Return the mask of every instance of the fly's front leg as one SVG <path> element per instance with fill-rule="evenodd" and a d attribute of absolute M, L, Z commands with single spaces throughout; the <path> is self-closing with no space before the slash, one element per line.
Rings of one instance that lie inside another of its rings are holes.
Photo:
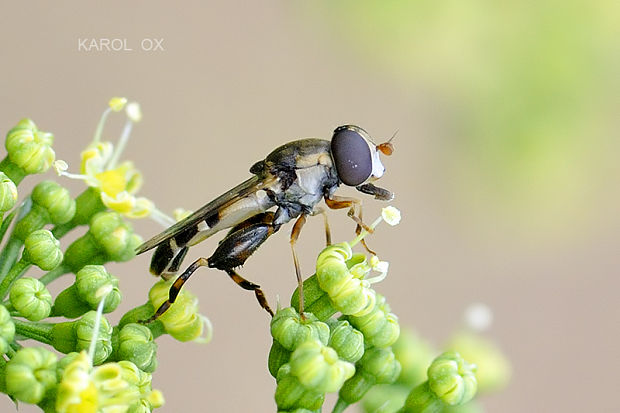
<path fill-rule="evenodd" d="M 370 233 L 374 232 L 371 228 L 364 223 L 361 218 L 361 212 L 362 208 L 361 204 L 361 200 L 354 198 L 335 196 L 330 197 L 325 197 L 325 202 L 328 207 L 332 209 L 340 209 L 349 208 L 347 215 L 355 221 L 357 225 L 361 227 Z M 360 213 L 356 215 L 356 207 L 359 208 Z"/>
<path fill-rule="evenodd" d="M 362 220 L 362 209 L 361 200 L 354 198 L 336 196 L 332 196 L 331 198 L 325 197 L 325 202 L 328 207 L 332 209 L 338 209 L 349 208 L 347 215 L 353 219 L 357 223 L 355 234 L 359 235 L 362 228 L 368 232 L 373 233 L 373 229 L 366 225 Z M 365 248 L 372 256 L 377 254 L 367 246 L 365 240 L 360 241 Z M 356 207 L 359 208 L 359 212 L 356 216 Z"/>

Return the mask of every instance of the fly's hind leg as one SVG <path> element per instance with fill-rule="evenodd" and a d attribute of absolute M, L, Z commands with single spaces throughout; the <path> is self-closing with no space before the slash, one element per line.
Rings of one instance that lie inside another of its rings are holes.
<path fill-rule="evenodd" d="M 208 265 L 208 260 L 205 258 L 200 258 L 195 261 L 174 281 L 169 290 L 169 298 L 160 305 L 153 316 L 146 320 L 141 320 L 140 323 L 147 324 L 154 321 L 167 311 L 175 301 L 183 286 L 192 274 L 200 267 Z"/>
<path fill-rule="evenodd" d="M 267 212 L 252 217 L 233 228 L 229 233 L 219 244 L 212 256 L 208 258 L 200 258 L 190 265 L 175 281 L 170 288 L 169 297 L 157 310 L 154 315 L 142 323 L 147 323 L 155 320 L 163 314 L 175 301 L 182 287 L 192 274 L 200 267 L 207 266 L 225 271 L 235 283 L 245 289 L 254 291 L 256 297 L 259 303 L 272 317 L 273 313 L 260 286 L 245 279 L 236 273 L 233 269 L 243 265 L 249 256 L 253 254 L 267 238 L 279 229 L 279 225 L 273 224 L 273 213 Z"/>
<path fill-rule="evenodd" d="M 267 238 L 278 230 L 280 226 L 273 223 L 274 215 L 272 212 L 265 212 L 254 216 L 234 227 L 228 234 L 219 244 L 217 249 L 209 259 L 208 266 L 225 271 L 235 283 L 247 290 L 254 291 L 256 297 L 261 307 L 267 311 L 272 317 L 274 314 L 270 307 L 264 294 L 259 285 L 247 280 L 234 271 L 235 268 L 242 266 L 245 262 L 262 244 Z"/>

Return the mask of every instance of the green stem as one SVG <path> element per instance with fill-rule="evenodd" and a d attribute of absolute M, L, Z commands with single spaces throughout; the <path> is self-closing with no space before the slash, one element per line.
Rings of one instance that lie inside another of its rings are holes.
<path fill-rule="evenodd" d="M 26 272 L 31 265 L 31 263 L 22 259 L 11 268 L 11 269 L 7 275 L 0 283 L 0 299 L 4 299 L 8 293 L 12 284 Z"/>
<path fill-rule="evenodd" d="M 45 323 L 26 322 L 14 318 L 13 321 L 15 325 L 15 330 L 18 335 L 32 339 L 36 340 L 45 344 L 52 344 L 52 332 L 53 324 Z"/>
<path fill-rule="evenodd" d="M 58 278 L 70 272 L 70 268 L 64 264 L 61 264 L 53 270 L 50 271 L 44 275 L 39 279 L 44 285 L 47 285 Z"/>
<path fill-rule="evenodd" d="M 23 169 L 11 161 L 8 155 L 0 162 L 0 171 L 4 172 L 13 182 L 17 186 L 24 178 L 27 175 Z"/>
<path fill-rule="evenodd" d="M 0 356 L 0 392 L 7 394 L 5 375 L 6 362 L 4 358 Z"/>
<path fill-rule="evenodd" d="M 7 217 L 3 219 L 2 223 L 0 226 L 0 241 L 3 239 L 5 234 L 18 211 L 19 211 L 20 207 L 14 209 Z"/>
<path fill-rule="evenodd" d="M 349 405 L 347 402 L 339 398 L 332 411 L 332 413 L 342 413 Z"/>
<path fill-rule="evenodd" d="M 22 241 L 16 238 L 11 237 L 0 254 L 0 281 L 4 279 L 9 271 L 15 265 L 18 256 L 23 245 Z"/>
<path fill-rule="evenodd" d="M 56 239 L 59 239 L 74 228 L 81 225 L 87 225 L 94 214 L 107 210 L 106 206 L 102 203 L 101 198 L 100 191 L 95 188 L 89 187 L 76 198 L 76 212 L 74 218 L 69 222 L 65 224 L 55 226 L 52 230 L 52 232 Z"/>

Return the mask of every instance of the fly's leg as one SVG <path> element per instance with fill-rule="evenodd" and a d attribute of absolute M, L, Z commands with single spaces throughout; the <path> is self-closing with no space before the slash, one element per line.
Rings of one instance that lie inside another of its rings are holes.
<path fill-rule="evenodd" d="M 234 282 L 238 285 L 244 289 L 254 291 L 255 295 L 260 306 L 264 309 L 273 317 L 274 314 L 270 307 L 266 298 L 263 292 L 260 288 L 260 286 L 240 276 L 236 271 L 232 270 L 226 270 L 227 273 Z"/>
<path fill-rule="evenodd" d="M 365 239 L 361 239 L 361 243 L 366 250 L 367 251 L 372 255 L 378 255 L 374 251 L 369 248 L 367 244 Z M 356 235 L 360 235 L 362 228 L 360 225 L 357 225 L 355 231 Z M 362 219 L 362 209 L 360 204 L 359 217 L 361 221 Z"/>
<path fill-rule="evenodd" d="M 236 283 L 244 289 L 254 291 L 256 297 L 261 307 L 267 311 L 272 317 L 274 314 L 270 307 L 260 286 L 245 279 L 235 272 L 234 269 L 243 265 L 248 258 L 258 249 L 267 238 L 278 230 L 280 226 L 273 223 L 274 215 L 272 212 L 266 212 L 250 218 L 236 226 L 219 244 L 217 249 L 209 259 L 208 267 L 225 271 L 231 278 Z"/>
<path fill-rule="evenodd" d="M 200 258 L 195 261 L 174 281 L 169 290 L 169 298 L 163 303 L 162 303 L 153 316 L 146 320 L 141 320 L 140 323 L 147 324 L 154 321 L 167 311 L 175 301 L 183 286 L 192 274 L 199 268 L 203 266 L 208 266 L 208 260 L 205 258 Z"/>
<path fill-rule="evenodd" d="M 306 214 L 302 213 L 296 221 L 294 225 L 291 233 L 290 242 L 296 273 L 298 283 L 299 299 L 299 314 L 303 316 L 304 303 L 303 286 L 303 280 L 299 263 L 295 248 L 295 245 L 297 241 L 302 228 L 306 221 Z"/>
<path fill-rule="evenodd" d="M 200 258 L 190 265 L 175 281 L 170 288 L 169 297 L 157 310 L 153 316 L 143 323 L 147 323 L 155 320 L 163 314 L 175 301 L 182 287 L 198 267 L 207 266 L 225 271 L 235 283 L 245 289 L 254 291 L 256 297 L 259 303 L 272 317 L 273 313 L 260 286 L 245 279 L 236 273 L 233 269 L 243 265 L 246 261 L 267 238 L 279 229 L 279 225 L 273 224 L 273 213 L 261 213 L 259 217 L 254 216 L 236 226 L 219 244 L 212 256 L 208 258 Z"/>
<path fill-rule="evenodd" d="M 315 207 L 315 208 L 312 214 L 314 216 L 318 214 L 322 215 L 324 220 L 325 234 L 326 242 L 326 246 L 328 246 L 332 244 L 331 239 L 331 233 L 329 225 L 327 213 L 326 212 L 323 208 L 319 207 Z"/>
<path fill-rule="evenodd" d="M 347 215 L 355 221 L 357 225 L 356 228 L 356 234 L 360 235 L 361 229 L 363 229 L 370 233 L 374 233 L 373 229 L 366 225 L 362 220 L 362 209 L 361 200 L 354 198 L 336 196 L 332 196 L 332 198 L 325 197 L 325 202 L 328 207 L 332 209 L 340 209 L 349 208 Z M 364 240 L 362 240 L 362 244 L 367 251 L 373 255 L 377 254 L 369 248 Z M 356 208 L 360 209 L 359 212 L 356 216 Z"/>

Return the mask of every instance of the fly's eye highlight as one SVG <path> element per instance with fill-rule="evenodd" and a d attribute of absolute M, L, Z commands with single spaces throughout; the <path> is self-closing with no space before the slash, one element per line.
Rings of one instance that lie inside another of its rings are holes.
<path fill-rule="evenodd" d="M 355 126 L 341 126 L 335 130 L 331 142 L 331 151 L 335 166 L 339 177 L 343 183 L 349 186 L 356 186 L 366 181 L 370 176 L 372 172 L 372 156 L 369 144 L 363 134 L 367 134 L 364 130 Z"/>

